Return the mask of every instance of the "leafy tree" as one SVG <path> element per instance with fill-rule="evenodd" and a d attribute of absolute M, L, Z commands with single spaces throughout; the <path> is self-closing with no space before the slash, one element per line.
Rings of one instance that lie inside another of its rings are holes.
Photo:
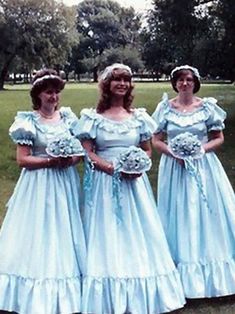
<path fill-rule="evenodd" d="M 80 35 L 80 41 L 78 49 L 80 52 L 81 61 L 85 64 L 87 68 L 93 72 L 93 76 L 95 81 L 97 80 L 97 73 L 102 62 L 105 51 L 115 48 L 131 46 L 133 48 L 137 48 L 139 43 L 138 39 L 139 35 L 139 31 L 141 24 L 141 17 L 135 13 L 134 8 L 123 8 L 116 2 L 109 0 L 85 0 L 78 5 L 77 13 L 78 11 L 77 28 Z"/>
<path fill-rule="evenodd" d="M 64 68 L 65 72 L 67 72 L 67 75 L 72 72 L 74 72 L 74 77 L 80 79 L 80 74 L 86 73 L 88 71 L 88 67 L 86 65 L 82 60 L 82 55 L 80 47 L 77 46 L 79 45 L 75 45 L 72 49 L 71 55 L 68 58 L 67 65 L 66 63 L 66 68 Z"/>
<path fill-rule="evenodd" d="M 1 35 L 0 50 L 0 89 L 3 89 L 4 84 L 4 80 L 9 70 L 12 70 L 16 57 L 20 58 L 32 66 L 34 65 L 41 66 L 51 66 L 60 64 L 65 62 L 74 42 L 77 42 L 77 36 L 74 30 L 74 21 L 71 9 L 60 3 L 58 3 L 53 0 L 0 0 L 0 31 Z"/>
<path fill-rule="evenodd" d="M 201 16 L 204 16 L 203 20 L 206 26 L 197 41 L 193 53 L 193 58 L 194 62 L 200 69 L 201 74 L 205 77 L 208 73 L 212 77 L 220 77 L 230 79 L 232 82 L 235 78 L 235 42 L 234 38 L 235 24 L 235 5 L 234 1 L 227 0 L 223 1 L 218 0 L 210 1 L 200 1 L 204 10 L 201 10 Z"/>
<path fill-rule="evenodd" d="M 143 50 L 143 58 L 146 64 L 147 68 L 155 70 L 159 72 L 163 72 L 165 68 L 168 68 L 167 64 L 179 64 L 186 63 L 193 64 L 194 49 L 197 45 L 198 41 L 207 28 L 207 21 L 198 8 L 199 0 L 153 0 L 153 8 L 149 12 L 146 26 L 143 30 L 141 35 Z"/>
<path fill-rule="evenodd" d="M 141 34 L 142 47 L 143 47 L 142 55 L 147 68 L 159 72 L 169 73 L 170 67 L 179 64 L 188 63 L 200 68 L 201 75 L 205 76 L 209 74 L 213 77 L 219 76 L 230 79 L 231 81 L 235 81 L 235 41 L 234 37 L 235 29 L 235 0 L 153 0 L 153 9 L 148 13 L 147 24 Z"/>
<path fill-rule="evenodd" d="M 217 64 L 219 68 L 220 74 L 224 77 L 234 81 L 235 79 L 235 36 L 234 38 L 235 30 L 235 4 L 234 0 L 214 0 L 210 12 L 214 20 L 218 21 L 218 27 L 220 30 L 219 36 L 217 38 L 217 48 L 220 57 Z"/>
<path fill-rule="evenodd" d="M 124 48 L 121 47 L 117 48 L 112 48 L 108 50 L 105 51 L 101 59 L 100 64 L 103 70 L 106 66 L 107 66 L 113 63 L 123 63 L 129 65 L 133 71 L 137 71 L 143 68 L 143 63 L 140 57 L 140 55 L 139 51 L 131 46 L 127 46 Z"/>

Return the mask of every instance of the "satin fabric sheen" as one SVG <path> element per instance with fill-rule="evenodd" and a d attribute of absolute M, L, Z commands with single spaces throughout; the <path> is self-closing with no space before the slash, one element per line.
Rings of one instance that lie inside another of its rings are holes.
<path fill-rule="evenodd" d="M 221 163 L 214 152 L 208 152 L 201 158 L 193 161 L 195 169 L 200 175 L 204 194 L 199 188 L 197 180 L 173 158 L 163 154 L 160 161 L 158 179 L 157 203 L 160 215 L 168 242 L 173 259 L 180 273 L 186 297 L 193 298 L 224 296 L 235 293 L 235 199 L 234 192 Z M 167 95 L 165 95 L 152 115 L 157 125 L 155 132 L 166 132 L 168 142 L 177 135 L 183 132 L 190 132 L 198 137 L 202 143 L 208 142 L 208 131 L 223 130 L 226 114 L 217 104 L 216 98 L 203 98 L 201 107 L 193 112 L 183 113 L 176 111 L 169 103 Z"/>
<path fill-rule="evenodd" d="M 86 254 L 85 241 L 80 214 L 80 181 L 76 168 L 72 166 L 64 169 L 48 168 L 33 170 L 23 168 L 13 193 L 7 205 L 7 212 L 0 233 L 0 309 L 18 312 L 22 314 L 51 314 L 81 312 L 81 300 L 82 284 L 81 275 L 85 270 Z M 35 112 L 18 112 L 14 122 L 10 129 L 10 135 L 16 144 L 17 143 L 31 146 L 33 155 L 47 158 L 45 151 L 47 141 L 52 138 L 71 133 L 70 126 L 73 121 L 77 119 L 69 108 L 60 108 L 61 120 L 57 123 L 45 124 L 40 121 L 40 116 Z"/>
<path fill-rule="evenodd" d="M 146 173 L 134 180 L 121 179 L 119 194 L 115 195 L 113 187 L 114 177 L 98 170 L 86 171 L 84 191 L 85 195 L 84 224 L 87 247 L 87 270 L 83 278 L 83 297 L 82 312 L 87 313 L 105 314 L 112 313 L 118 314 L 129 313 L 141 314 L 169 312 L 184 305 L 185 301 L 179 276 L 171 257 L 155 203 L 154 197 Z M 131 145 L 137 145 L 141 142 L 150 139 L 155 126 L 154 122 L 143 109 L 135 109 L 131 117 L 122 121 L 115 121 L 105 118 L 92 109 L 84 109 L 81 114 L 81 118 L 77 130 L 77 136 L 81 139 L 89 139 L 94 140 L 97 154 L 104 159 L 114 162 L 118 155 Z M 120 206 L 116 206 L 116 197 L 120 198 Z"/>

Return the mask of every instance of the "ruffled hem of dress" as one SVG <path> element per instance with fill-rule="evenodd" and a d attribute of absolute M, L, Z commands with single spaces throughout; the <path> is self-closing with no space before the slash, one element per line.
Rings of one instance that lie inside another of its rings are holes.
<path fill-rule="evenodd" d="M 221 261 L 213 261 L 206 263 L 179 263 L 177 267 L 179 271 L 184 290 L 185 296 L 187 298 L 206 298 L 223 296 L 235 294 L 235 258 L 230 259 Z"/>
<path fill-rule="evenodd" d="M 151 313 L 166 313 L 183 307 L 185 303 L 184 295 L 178 272 L 176 270 L 167 275 L 160 275 L 151 277 L 135 278 L 126 278 L 100 277 L 84 276 L 83 283 L 83 292 L 82 313 L 86 314 L 90 313 L 103 314 L 117 314 L 132 313 L 136 314 Z"/>
<path fill-rule="evenodd" d="M 62 279 L 48 279 L 40 280 L 5 274 L 0 274 L 0 310 L 13 311 L 22 314 L 55 314 L 64 313 L 64 314 L 81 312 L 81 276 Z"/>

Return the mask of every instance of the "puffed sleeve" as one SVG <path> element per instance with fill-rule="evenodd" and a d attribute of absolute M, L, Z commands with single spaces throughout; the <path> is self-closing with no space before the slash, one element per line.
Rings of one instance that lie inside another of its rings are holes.
<path fill-rule="evenodd" d="M 34 140 L 36 136 L 36 132 L 34 116 L 33 112 L 18 112 L 16 116 L 14 121 L 9 130 L 9 134 L 12 139 L 16 144 L 27 145 L 32 146 L 34 142 Z"/>
<path fill-rule="evenodd" d="M 166 132 L 166 128 L 167 124 L 166 116 L 169 111 L 169 108 L 168 97 L 167 93 L 164 93 L 161 101 L 157 106 L 154 112 L 153 111 L 152 117 L 154 120 L 156 124 L 156 128 L 154 132 L 154 133 L 165 132 Z"/>
<path fill-rule="evenodd" d="M 225 128 L 224 121 L 227 115 L 225 111 L 217 105 L 217 101 L 214 97 L 203 98 L 204 106 L 208 113 L 208 118 L 206 121 L 206 123 L 208 131 L 217 131 L 222 130 Z"/>
<path fill-rule="evenodd" d="M 78 118 L 75 114 L 71 109 L 70 107 L 61 107 L 60 110 L 61 114 L 65 121 L 71 133 L 74 135 L 74 127 L 78 122 Z"/>
<path fill-rule="evenodd" d="M 93 109 L 83 109 L 81 112 L 81 116 L 79 120 L 75 123 L 74 122 L 72 126 L 74 134 L 77 138 L 81 140 L 86 139 L 94 139 L 96 138 L 98 119 L 98 115 L 97 115 L 95 110 Z"/>
<path fill-rule="evenodd" d="M 148 113 L 147 113 L 145 108 L 138 108 L 140 109 L 136 109 L 136 114 L 137 120 L 141 123 L 140 126 L 140 142 L 142 142 L 148 140 L 152 137 L 153 134 L 155 129 L 156 129 L 156 125 L 154 121 Z"/>

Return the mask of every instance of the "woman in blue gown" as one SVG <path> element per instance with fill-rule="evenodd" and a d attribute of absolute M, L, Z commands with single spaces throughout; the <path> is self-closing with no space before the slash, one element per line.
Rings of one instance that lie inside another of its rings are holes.
<path fill-rule="evenodd" d="M 34 111 L 18 112 L 14 122 L 10 129 L 10 136 L 17 145 L 17 163 L 23 168 L 13 193 L 7 205 L 7 212 L 0 233 L 0 309 L 25 314 L 51 314 L 81 312 L 81 274 L 85 267 L 85 239 L 80 214 L 80 188 L 79 177 L 75 166 L 79 157 L 74 156 L 66 158 L 62 157 L 54 158 L 49 156 L 45 151 L 48 141 L 55 138 L 71 136 L 71 124 L 78 119 L 69 107 L 58 107 L 60 92 L 64 87 L 64 83 L 54 70 L 46 69 L 38 72 L 34 78 L 31 93 Z"/>
<path fill-rule="evenodd" d="M 106 68 L 101 76 L 99 84 L 101 95 L 97 109 L 82 109 L 77 135 L 81 140 L 93 165 L 93 170 L 87 171 L 84 179 L 85 191 L 84 226 L 87 245 L 87 269 L 83 279 L 83 313 L 93 313 L 100 314 L 109 313 L 118 314 L 129 313 L 140 314 L 168 312 L 183 306 L 185 302 L 180 280 L 171 257 L 157 211 L 153 194 L 146 174 L 122 174 L 121 178 L 115 177 L 115 161 L 119 155 L 132 145 L 139 146 L 150 155 L 150 139 L 155 128 L 155 123 L 144 109 L 136 109 L 132 107 L 132 91 L 131 70 L 128 66 L 121 64 L 115 64 Z"/>
<path fill-rule="evenodd" d="M 194 94 L 200 89 L 200 76 L 197 69 L 188 65 L 175 68 L 172 72 L 171 77 L 172 86 L 178 94 L 175 98 L 169 100 L 166 93 L 153 114 L 157 127 L 152 141 L 154 147 L 162 154 L 159 167 L 157 204 L 173 259 L 180 273 L 186 297 L 195 298 L 223 296 L 235 293 L 235 199 L 234 192 L 225 172 L 214 151 L 222 144 L 224 139 L 222 131 L 224 127 L 224 121 L 226 114 L 217 104 L 216 98 L 199 98 Z M 176 145 L 170 146 L 174 143 L 177 136 L 182 135 L 186 141 L 185 134 L 196 136 L 201 146 L 201 150 L 197 159 L 190 156 L 184 160 L 179 157 L 172 148 L 177 149 Z"/>

